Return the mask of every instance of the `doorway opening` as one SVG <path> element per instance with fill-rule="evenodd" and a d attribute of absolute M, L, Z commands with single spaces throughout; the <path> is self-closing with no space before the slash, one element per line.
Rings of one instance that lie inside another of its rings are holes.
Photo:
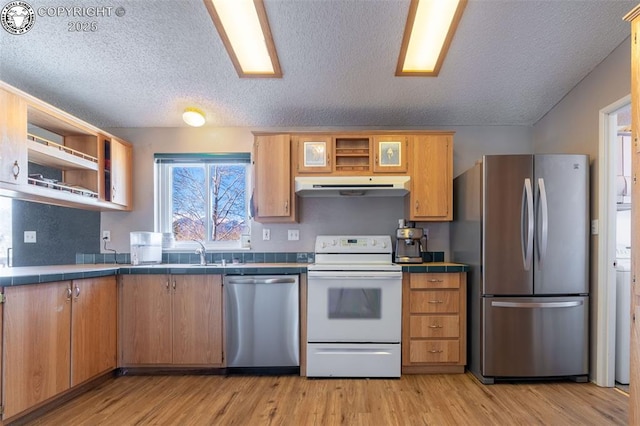
<path fill-rule="evenodd" d="M 598 295 L 597 316 L 597 360 L 595 380 L 598 385 L 611 387 L 616 386 L 628 392 L 630 320 L 630 290 L 631 216 L 631 138 L 630 133 L 631 113 L 630 96 L 628 96 L 600 111 L 599 205 L 600 229 L 598 241 L 598 280 L 597 291 Z"/>

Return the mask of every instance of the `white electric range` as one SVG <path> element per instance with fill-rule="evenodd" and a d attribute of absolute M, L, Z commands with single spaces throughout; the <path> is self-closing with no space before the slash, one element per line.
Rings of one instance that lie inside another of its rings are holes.
<path fill-rule="evenodd" d="M 401 324 L 402 278 L 401 266 L 392 263 L 393 249 L 390 236 L 317 236 L 315 247 L 315 263 L 308 266 L 307 347 L 307 377 L 401 377 Z"/>

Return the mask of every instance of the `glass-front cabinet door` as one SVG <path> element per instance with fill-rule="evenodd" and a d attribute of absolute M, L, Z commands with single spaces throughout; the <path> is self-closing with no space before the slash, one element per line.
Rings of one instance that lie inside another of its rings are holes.
<path fill-rule="evenodd" d="M 332 145 L 332 136 L 320 134 L 318 135 L 300 135 L 296 136 L 297 161 L 297 173 L 330 173 L 332 170 L 332 158 L 333 154 Z"/>
<path fill-rule="evenodd" d="M 383 136 L 374 136 L 374 160 L 373 171 L 376 173 L 405 173 L 408 171 L 409 145 L 410 136 L 404 135 L 399 136 L 389 135 Z"/>

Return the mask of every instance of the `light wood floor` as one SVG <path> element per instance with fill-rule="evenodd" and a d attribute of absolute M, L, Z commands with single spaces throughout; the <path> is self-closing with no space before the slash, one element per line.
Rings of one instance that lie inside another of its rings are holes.
<path fill-rule="evenodd" d="M 613 388 L 601 388 L 591 384 L 564 383 L 482 385 L 470 374 L 458 375 L 406 375 L 399 379 L 308 379 L 295 376 L 248 377 L 240 376 L 126 376 L 113 379 L 31 423 L 35 425 L 362 425 L 624 425 L 628 422 L 628 396 Z"/>

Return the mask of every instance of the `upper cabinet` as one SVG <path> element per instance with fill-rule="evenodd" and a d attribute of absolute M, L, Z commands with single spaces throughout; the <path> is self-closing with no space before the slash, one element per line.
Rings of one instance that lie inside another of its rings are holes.
<path fill-rule="evenodd" d="M 317 135 L 298 135 L 293 137 L 294 150 L 296 151 L 295 158 L 297 158 L 297 173 L 301 174 L 314 173 L 331 173 L 333 161 L 333 141 L 331 135 L 325 135 L 319 134 Z"/>
<path fill-rule="evenodd" d="M 334 137 L 335 143 L 335 170 L 336 174 L 358 175 L 366 175 L 371 173 L 372 154 L 371 145 L 371 137 L 366 135 L 337 135 Z"/>
<path fill-rule="evenodd" d="M 275 134 L 267 135 L 256 134 L 254 144 L 254 190 L 252 196 L 253 219 L 258 222 L 296 222 L 295 196 L 293 190 L 293 180 L 291 156 L 291 139 L 289 134 Z"/>
<path fill-rule="evenodd" d="M 18 96 L 5 90 L 0 89 L 0 181 L 6 183 L 14 185 L 22 184 L 26 184 L 27 168 L 27 152 L 25 142 L 27 138 L 27 125 L 26 102 Z"/>
<path fill-rule="evenodd" d="M 123 206 L 131 206 L 131 197 L 132 183 L 131 179 L 132 159 L 132 146 L 115 138 L 109 138 L 103 137 L 104 155 L 104 166 L 103 170 L 104 182 L 104 196 L 105 200 Z"/>
<path fill-rule="evenodd" d="M 104 132 L 54 107 L 0 82 L 0 114 L 2 118 L 0 125 L 1 138 L 0 145 L 0 195 L 57 205 L 95 210 L 131 210 L 131 144 L 118 140 Z"/>
<path fill-rule="evenodd" d="M 408 165 L 409 141 L 411 137 L 406 135 L 394 136 L 373 136 L 373 143 L 374 156 L 373 167 L 374 173 L 407 173 L 408 169 Z"/>
<path fill-rule="evenodd" d="M 407 208 L 410 220 L 419 221 L 449 221 L 453 219 L 452 209 L 453 171 L 453 133 L 442 133 L 440 134 L 422 134 L 413 136 L 411 167 L 411 188 Z"/>

